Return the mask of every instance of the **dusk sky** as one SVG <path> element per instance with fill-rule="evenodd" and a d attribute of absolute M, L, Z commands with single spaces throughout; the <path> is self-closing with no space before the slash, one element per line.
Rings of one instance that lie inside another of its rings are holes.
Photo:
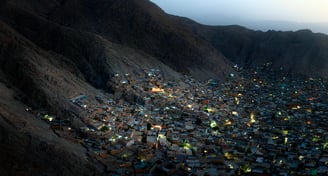
<path fill-rule="evenodd" d="M 315 32 L 323 32 L 328 33 L 328 0 L 151 0 L 168 13 L 171 14 L 187 17 L 204 24 L 217 25 L 222 25 L 239 24 L 250 28 L 264 30 L 272 29 L 279 30 L 296 30 L 306 28 L 313 30 Z"/>

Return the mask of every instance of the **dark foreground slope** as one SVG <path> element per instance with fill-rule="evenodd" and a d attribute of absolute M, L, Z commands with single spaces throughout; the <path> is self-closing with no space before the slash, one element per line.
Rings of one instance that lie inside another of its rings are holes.
<path fill-rule="evenodd" d="M 87 156 L 85 155 L 86 151 L 82 146 L 75 143 L 69 142 L 64 139 L 60 138 L 53 133 L 46 124 L 23 110 L 24 105 L 16 99 L 19 95 L 4 83 L 1 80 L 0 85 L 0 157 L 0 169 L 1 175 L 77 175 L 84 175 L 99 174 L 100 170 L 88 160 Z"/>
<path fill-rule="evenodd" d="M 298 74 L 328 77 L 328 36 L 320 33 L 313 33 L 309 30 L 302 30 L 294 32 L 271 31 L 263 32 L 250 30 L 240 26 L 206 26 L 198 24 L 188 19 L 183 18 L 179 18 L 181 22 L 190 27 L 195 33 L 200 35 L 223 53 L 225 57 L 229 58 L 233 62 L 238 64 L 246 68 L 259 66 L 265 63 L 272 63 L 273 69 L 287 72 L 291 74 Z"/>
<path fill-rule="evenodd" d="M 0 155 L 0 170 L 2 175 L 46 175 L 50 174 L 65 175 L 72 175 L 77 174 L 86 175 L 99 173 L 99 169 L 95 165 L 91 165 L 87 158 L 86 151 L 81 146 L 58 137 L 50 130 L 48 125 L 33 116 L 29 113 L 25 111 L 27 104 L 34 107 L 40 107 L 49 108 L 54 113 L 61 115 L 64 110 L 67 96 L 75 94 L 80 91 L 96 91 L 82 79 L 75 75 L 80 75 L 79 71 L 62 57 L 55 54 L 50 54 L 39 48 L 29 41 L 17 33 L 4 23 L 0 22 L 0 61 L 1 65 L 0 76 L 0 146 L 1 150 Z"/>

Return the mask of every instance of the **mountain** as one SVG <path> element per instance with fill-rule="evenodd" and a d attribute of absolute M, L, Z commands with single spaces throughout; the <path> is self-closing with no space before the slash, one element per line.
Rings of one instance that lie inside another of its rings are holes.
<path fill-rule="evenodd" d="M 264 20 L 262 21 L 257 21 L 240 23 L 241 26 L 244 26 L 251 29 L 259 29 L 263 31 L 273 30 L 288 31 L 297 31 L 303 29 L 309 29 L 315 33 L 322 33 L 327 35 L 328 33 L 328 23 L 323 23 L 325 22 L 319 23 L 321 22 L 313 23 L 287 21 L 276 21 L 268 20 Z"/>
<path fill-rule="evenodd" d="M 52 132 L 47 125 L 25 110 L 28 106 L 34 109 L 46 109 L 51 114 L 65 118 L 73 116 L 68 99 L 86 92 L 91 99 L 97 95 L 105 95 L 105 91 L 114 92 L 115 84 L 111 76 L 117 73 L 136 75 L 153 68 L 160 69 L 166 79 L 181 79 L 184 74 L 189 74 L 199 79 L 220 78 L 224 73 L 232 70 L 228 60 L 205 40 L 195 34 L 188 28 L 182 26 L 156 6 L 146 0 L 99 0 L 95 1 L 83 0 L 51 0 L 47 1 L 33 0 L 0 0 L 0 132 L 1 150 L 0 171 L 4 175 L 99 175 L 109 168 L 95 161 L 82 146 L 59 137 Z M 80 120 L 74 118 L 74 123 L 81 124 Z"/>
<path fill-rule="evenodd" d="M 47 110 L 51 114 L 70 120 L 74 128 L 78 129 L 83 122 L 75 117 L 68 99 L 87 92 L 91 101 L 96 101 L 96 97 L 118 92 L 113 76 L 117 73 L 122 74 L 140 75 L 153 68 L 161 70 L 164 77 L 169 80 L 183 79 L 186 74 L 203 81 L 212 78 L 222 80 L 227 73 L 233 72 L 232 66 L 235 62 L 246 68 L 271 61 L 276 69 L 283 67 L 287 72 L 323 76 L 327 76 L 327 36 L 322 34 L 314 34 L 309 31 L 287 32 L 278 32 L 274 31 L 264 32 L 254 31 L 238 26 L 204 26 L 186 19 L 169 15 L 148 0 L 21 0 L 0 0 L 0 171 L 2 175 L 100 175 L 112 169 L 110 164 L 105 166 L 88 152 L 85 148 L 78 144 L 78 139 L 66 140 L 50 130 L 48 125 L 30 113 L 28 107 Z M 113 164 L 116 158 L 110 158 Z"/>
<path fill-rule="evenodd" d="M 105 40 L 121 45 L 149 54 L 175 70 L 201 78 L 205 75 L 210 75 L 215 76 L 222 74 L 222 70 L 228 70 L 229 68 L 223 55 L 206 42 L 186 28 L 181 27 L 177 21 L 173 20 L 155 5 L 146 0 L 124 0 L 120 1 L 100 0 L 96 1 L 80 0 L 69 0 L 65 1 L 53 1 L 46 5 L 36 1 L 24 4 L 19 1 L 13 5 L 15 9 L 5 14 L 13 13 L 16 15 L 10 15 L 13 19 L 5 18 L 7 23 L 16 22 L 12 26 L 30 40 L 47 49 L 56 50 L 56 52 L 69 57 L 64 51 L 55 45 L 60 41 L 56 42 L 52 37 L 56 35 L 57 40 L 61 37 L 66 38 L 66 29 L 72 33 L 76 31 L 80 32 L 77 37 L 84 38 L 82 33 L 86 33 L 95 35 Z M 49 32 L 55 35 L 48 35 Z M 60 32 L 55 30 L 60 28 Z M 21 4 L 24 9 L 19 7 Z M 34 34 L 30 32 L 34 30 Z"/>
<path fill-rule="evenodd" d="M 216 48 L 222 52 L 224 56 L 228 58 L 234 63 L 246 68 L 259 66 L 266 63 L 272 63 L 273 69 L 279 71 L 283 70 L 288 73 L 293 74 L 299 74 L 311 76 L 317 76 L 328 77 L 328 36 L 321 33 L 315 33 L 305 29 L 294 32 L 290 31 L 283 32 L 270 30 L 266 32 L 252 30 L 239 26 L 211 26 L 201 25 L 185 18 L 175 17 L 181 21 L 184 25 L 188 26 L 197 34 L 201 36 Z"/>

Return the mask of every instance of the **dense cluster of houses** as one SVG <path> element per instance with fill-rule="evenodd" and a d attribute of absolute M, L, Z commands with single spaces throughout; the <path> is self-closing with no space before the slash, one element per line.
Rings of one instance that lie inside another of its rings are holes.
<path fill-rule="evenodd" d="M 85 113 L 81 118 L 85 124 L 74 130 L 68 126 L 67 134 L 79 139 L 80 143 L 87 148 L 90 155 L 105 166 L 112 175 L 241 175 L 328 175 L 328 105 L 327 80 L 279 74 L 269 71 L 270 63 L 251 71 L 245 71 L 236 65 L 235 69 L 242 77 L 231 74 L 224 81 L 210 80 L 203 82 L 197 81 L 186 75 L 182 81 L 171 81 L 165 80 L 159 69 L 146 70 L 143 74 L 137 76 L 129 74 L 117 74 L 113 76 L 114 86 L 114 93 L 103 96 L 99 95 L 92 97 L 82 94 L 70 99 L 71 103 Z M 46 121 L 54 121 L 53 116 L 45 115 Z M 90 99 L 96 99 L 96 103 L 91 103 Z"/>

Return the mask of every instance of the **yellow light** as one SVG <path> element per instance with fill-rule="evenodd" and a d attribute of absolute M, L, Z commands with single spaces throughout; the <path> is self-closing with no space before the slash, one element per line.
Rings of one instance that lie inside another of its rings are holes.
<path fill-rule="evenodd" d="M 152 88 L 151 92 L 152 91 L 154 93 L 160 93 L 164 92 L 164 89 L 158 88 Z"/>
<path fill-rule="evenodd" d="M 301 109 L 301 106 L 299 105 L 295 106 L 293 106 L 292 109 L 295 110 Z"/>
<path fill-rule="evenodd" d="M 190 105 L 187 105 L 188 108 L 192 108 L 192 105 L 188 104 Z"/>
<path fill-rule="evenodd" d="M 207 111 L 210 112 L 214 112 L 217 111 L 213 108 L 207 108 Z"/>
<path fill-rule="evenodd" d="M 272 139 L 275 140 L 279 138 L 278 136 L 273 136 Z"/>
<path fill-rule="evenodd" d="M 231 125 L 232 123 L 232 122 L 228 120 L 229 121 L 226 121 L 225 125 Z"/>
<path fill-rule="evenodd" d="M 288 140 L 287 136 L 286 138 L 285 136 L 284 143 L 287 144 Z"/>
<path fill-rule="evenodd" d="M 256 122 L 255 117 L 255 116 L 254 112 L 251 112 L 250 115 L 250 123 L 255 123 Z"/>
<path fill-rule="evenodd" d="M 232 115 L 238 116 L 240 114 L 238 112 L 234 111 L 232 111 Z"/>
<path fill-rule="evenodd" d="M 287 130 L 282 130 L 282 134 L 285 136 L 288 135 L 289 131 Z"/>
<path fill-rule="evenodd" d="M 159 125 L 154 125 L 153 128 L 157 128 L 161 130 L 163 128 Z"/>
<path fill-rule="evenodd" d="M 168 95 L 169 98 L 172 98 L 177 97 L 171 94 Z"/>
<path fill-rule="evenodd" d="M 238 106 L 240 102 L 238 98 L 236 96 L 235 98 L 235 102 Z"/>
<path fill-rule="evenodd" d="M 300 155 L 298 158 L 300 161 L 304 159 L 304 156 Z"/>

